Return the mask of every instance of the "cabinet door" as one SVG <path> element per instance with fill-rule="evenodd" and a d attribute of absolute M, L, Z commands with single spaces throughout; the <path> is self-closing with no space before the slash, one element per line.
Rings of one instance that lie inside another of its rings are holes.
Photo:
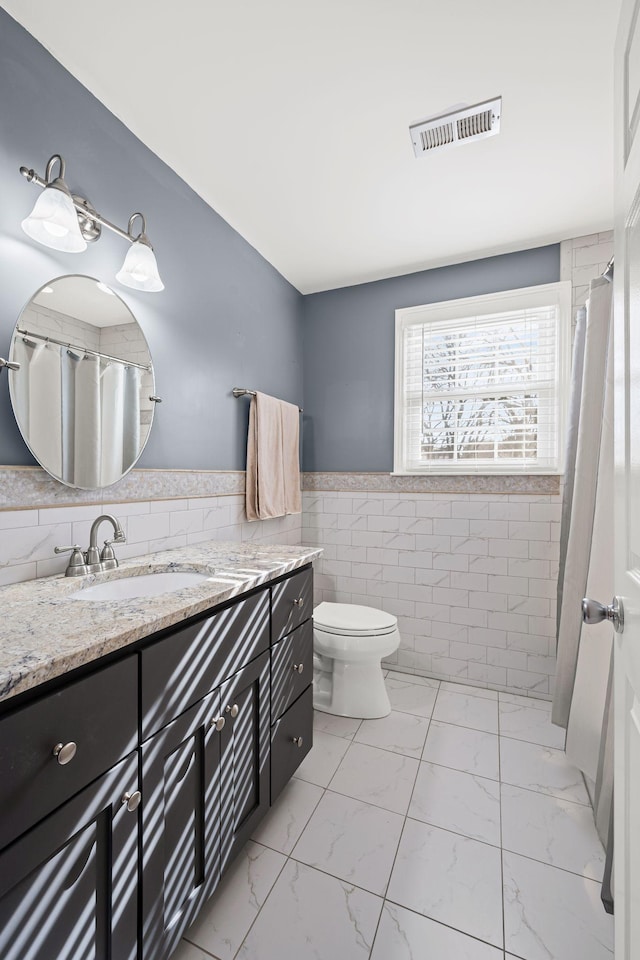
<path fill-rule="evenodd" d="M 116 960 L 137 960 L 138 885 L 138 810 L 128 810 L 124 794 L 134 795 L 138 788 L 138 758 L 135 754 L 120 763 L 17 840 L 0 854 L 0 956 L 5 960 Z"/>
<path fill-rule="evenodd" d="M 239 849 L 250 837 L 257 824 L 269 808 L 270 681 L 269 654 L 265 652 L 221 686 L 221 707 L 226 723 L 222 733 L 221 858 L 222 871 L 229 864 Z"/>
<path fill-rule="evenodd" d="M 142 782 L 145 799 L 142 821 L 142 850 L 143 960 L 163 960 L 171 954 L 186 927 L 193 921 L 203 902 L 215 889 L 220 875 L 219 829 L 220 811 L 220 731 L 215 727 L 220 715 L 219 692 L 214 691 L 142 745 Z"/>

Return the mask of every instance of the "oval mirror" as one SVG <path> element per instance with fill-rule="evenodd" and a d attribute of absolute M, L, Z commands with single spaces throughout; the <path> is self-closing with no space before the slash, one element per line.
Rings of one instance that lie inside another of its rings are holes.
<path fill-rule="evenodd" d="M 32 454 L 49 474 L 66 485 L 92 490 L 115 483 L 136 464 L 148 439 L 154 414 L 154 372 L 148 344 L 135 316 L 121 298 L 104 283 L 85 276 L 65 276 L 51 281 L 35 293 L 20 315 L 13 334 L 10 357 L 21 365 L 9 378 L 11 402 L 20 431 Z"/>

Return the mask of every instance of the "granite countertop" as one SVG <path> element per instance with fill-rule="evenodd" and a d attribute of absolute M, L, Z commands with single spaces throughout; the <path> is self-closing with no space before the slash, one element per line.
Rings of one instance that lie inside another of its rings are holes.
<path fill-rule="evenodd" d="M 0 588 L 0 607 L 2 622 L 0 648 L 0 702 L 5 700 L 208 609 L 213 606 L 303 566 L 322 554 L 320 548 L 211 541 L 197 545 L 154 553 L 123 561 L 116 570 L 80 578 L 48 577 Z M 70 599 L 69 595 L 84 587 L 120 577 L 125 573 L 132 576 L 164 571 L 192 571 L 206 574 L 208 580 L 180 590 L 149 598 L 122 599 L 97 602 Z"/>

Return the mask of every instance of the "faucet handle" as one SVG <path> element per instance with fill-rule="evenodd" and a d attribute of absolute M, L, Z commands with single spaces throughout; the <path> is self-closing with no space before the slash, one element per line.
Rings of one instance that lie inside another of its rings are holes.
<path fill-rule="evenodd" d="M 115 569 L 119 565 L 113 549 L 112 544 L 120 544 L 126 542 L 126 537 L 121 527 L 114 538 L 105 540 L 104 545 L 100 554 L 100 562 L 104 570 Z"/>
<path fill-rule="evenodd" d="M 84 575 L 88 572 L 84 553 L 79 545 L 73 545 L 66 547 L 54 547 L 54 553 L 59 554 L 70 552 L 72 554 L 65 572 L 65 576 L 80 576 Z"/>
<path fill-rule="evenodd" d="M 74 552 L 78 551 L 82 553 L 80 545 L 76 545 L 61 547 L 58 546 L 54 547 L 54 554 L 60 554 L 68 552 Z"/>

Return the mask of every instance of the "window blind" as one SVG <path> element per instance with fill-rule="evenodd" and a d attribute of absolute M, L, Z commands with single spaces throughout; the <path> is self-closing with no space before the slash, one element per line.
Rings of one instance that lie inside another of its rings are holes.
<path fill-rule="evenodd" d="M 568 356 L 563 290 L 564 284 L 551 285 L 460 302 L 459 316 L 451 303 L 401 311 L 396 333 L 396 472 L 470 473 L 475 472 L 557 472 L 561 469 Z"/>

